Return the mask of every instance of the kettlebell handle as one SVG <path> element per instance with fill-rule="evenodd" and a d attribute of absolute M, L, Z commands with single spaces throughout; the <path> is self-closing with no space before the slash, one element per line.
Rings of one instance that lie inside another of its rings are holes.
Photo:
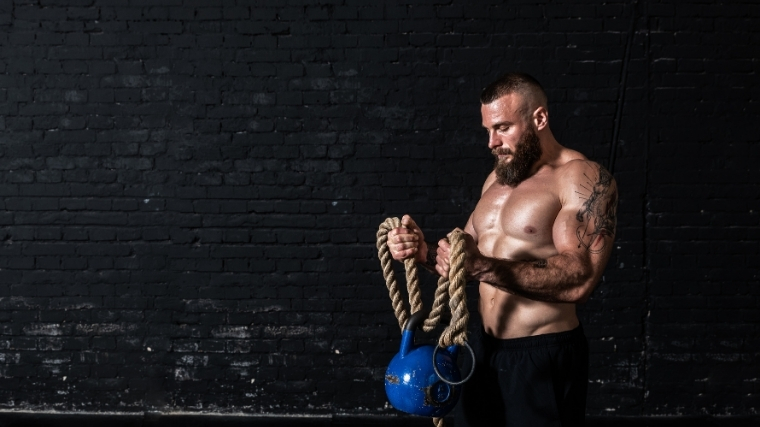
<path fill-rule="evenodd" d="M 405 331 L 413 331 L 418 328 L 421 329 L 424 322 L 427 318 L 429 314 L 429 310 L 422 309 L 412 314 L 406 323 L 403 329 Z"/>

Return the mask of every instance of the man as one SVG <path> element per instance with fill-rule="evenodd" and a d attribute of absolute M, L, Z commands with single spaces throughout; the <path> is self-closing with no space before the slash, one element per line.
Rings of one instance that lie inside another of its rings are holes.
<path fill-rule="evenodd" d="M 467 261 L 465 266 L 468 277 L 479 281 L 479 311 L 482 324 L 476 324 L 468 339 L 477 353 L 474 377 L 464 386 L 456 425 L 561 426 L 575 426 L 584 424 L 588 371 L 588 344 L 576 314 L 576 304 L 587 300 L 600 279 L 611 252 L 616 223 L 617 189 L 613 177 L 603 168 L 578 152 L 561 146 L 550 131 L 546 95 L 538 82 L 527 74 L 506 74 L 483 90 L 481 97 L 482 124 L 488 135 L 488 145 L 495 157 L 495 168 L 485 181 L 480 199 L 465 227 Z M 436 245 L 425 242 L 423 233 L 410 216 L 404 215 L 401 226 L 389 232 L 389 248 L 395 260 L 411 258 L 441 275 L 448 275 L 450 246 L 445 238 Z"/>

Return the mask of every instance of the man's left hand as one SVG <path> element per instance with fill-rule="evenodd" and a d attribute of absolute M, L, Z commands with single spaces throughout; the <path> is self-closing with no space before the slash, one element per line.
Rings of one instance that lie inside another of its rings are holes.
<path fill-rule="evenodd" d="M 465 273 L 468 278 L 474 278 L 476 260 L 482 256 L 473 237 L 469 234 L 457 228 L 456 231 L 462 231 L 462 237 L 465 244 L 464 248 L 465 256 Z M 451 245 L 448 238 L 439 240 L 436 257 L 436 269 L 437 273 L 444 277 L 449 277 L 451 249 Z"/>

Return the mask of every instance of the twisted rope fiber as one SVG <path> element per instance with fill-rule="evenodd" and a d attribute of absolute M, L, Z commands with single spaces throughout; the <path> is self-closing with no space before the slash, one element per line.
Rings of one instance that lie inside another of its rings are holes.
<path fill-rule="evenodd" d="M 409 313 L 405 310 L 399 289 L 392 268 L 392 258 L 387 243 L 387 234 L 392 229 L 400 226 L 400 220 L 397 218 L 388 218 L 381 224 L 377 234 L 377 240 L 378 256 L 380 260 L 383 273 L 389 293 L 393 308 L 400 327 L 402 329 L 409 317 Z"/>
<path fill-rule="evenodd" d="M 451 321 L 439 339 L 439 346 L 447 347 L 453 344 L 463 345 L 467 339 L 467 323 L 469 319 L 469 313 L 467 309 L 465 288 L 466 280 L 464 268 L 465 256 L 464 249 L 465 243 L 461 231 L 455 230 L 448 236 L 452 246 L 451 250 L 449 278 L 439 277 L 432 309 L 423 324 L 423 331 L 428 332 L 433 330 L 440 320 L 445 302 L 449 299 L 449 307 L 452 313 Z M 401 226 L 400 220 L 394 217 L 386 219 L 380 226 L 377 233 L 377 247 L 383 273 L 392 303 L 393 309 L 402 330 L 410 314 L 405 310 L 400 291 L 392 267 L 392 259 L 387 242 L 387 235 L 390 230 Z M 417 267 L 413 258 L 404 261 L 409 299 L 412 314 L 423 309 L 417 274 Z M 436 427 L 445 427 L 444 418 L 433 418 L 433 422 Z"/>
<path fill-rule="evenodd" d="M 439 286 L 436 293 L 441 289 L 448 289 L 450 299 L 449 306 L 452 313 L 452 318 L 447 328 L 444 330 L 439 339 L 439 346 L 447 347 L 453 344 L 463 345 L 467 338 L 467 325 L 469 318 L 469 313 L 467 309 L 465 289 L 466 281 L 464 270 L 464 263 L 465 259 L 464 250 L 464 241 L 460 231 L 453 231 L 449 238 L 452 245 L 449 275 L 449 286 L 441 286 L 441 282 L 446 282 L 446 278 L 439 279 Z M 435 427 L 445 427 L 445 423 L 443 418 L 433 418 L 433 423 Z"/>
<path fill-rule="evenodd" d="M 404 261 L 406 274 L 407 288 L 411 310 L 406 312 L 392 266 L 392 257 L 389 249 L 387 245 L 387 235 L 390 230 L 400 227 L 402 222 L 397 218 L 387 218 L 381 225 L 377 233 L 377 247 L 383 273 L 392 303 L 393 309 L 402 330 L 409 317 L 409 313 L 415 313 L 423 308 L 417 272 L 417 267 L 414 259 L 408 259 Z M 425 321 L 423 328 L 427 333 L 435 327 L 442 311 L 442 306 L 445 301 L 441 301 L 436 305 L 434 301 L 434 310 L 438 316 L 431 324 L 432 314 Z M 436 296 L 440 293 L 437 289 Z"/>
<path fill-rule="evenodd" d="M 447 347 L 453 344 L 463 345 L 467 339 L 467 324 L 469 320 L 469 314 L 466 304 L 466 295 L 465 291 L 466 283 L 466 279 L 464 266 L 465 262 L 465 242 L 461 231 L 455 230 L 449 235 L 449 239 L 452 245 L 449 274 L 449 284 L 448 288 L 449 298 L 449 306 L 452 314 L 452 318 L 448 326 L 443 332 L 439 340 L 439 346 Z"/>
<path fill-rule="evenodd" d="M 438 282 L 434 296 L 434 300 L 432 308 L 427 318 L 423 323 L 423 329 L 425 332 L 429 332 L 434 329 L 440 320 L 444 305 L 449 298 L 448 285 L 449 287 L 447 278 L 439 277 Z"/>

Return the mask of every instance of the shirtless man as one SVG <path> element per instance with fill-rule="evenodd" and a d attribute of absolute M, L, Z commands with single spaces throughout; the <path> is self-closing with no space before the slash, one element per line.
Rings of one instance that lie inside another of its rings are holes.
<path fill-rule="evenodd" d="M 588 375 L 588 344 L 576 314 L 576 304 L 587 300 L 600 279 L 611 252 L 616 223 L 617 187 L 610 173 L 578 152 L 561 146 L 550 131 L 546 95 L 538 82 L 526 74 L 507 74 L 485 88 L 481 96 L 482 124 L 488 135 L 488 146 L 496 158 L 494 170 L 485 181 L 480 199 L 465 227 L 467 261 L 465 266 L 468 277 L 479 281 L 479 311 L 482 322 L 471 327 L 470 342 L 476 353 L 476 368 L 472 379 L 464 386 L 456 425 L 561 426 L 584 425 Z M 441 275 L 448 275 L 450 245 L 444 238 L 437 245 L 425 242 L 423 233 L 410 216 L 404 215 L 401 226 L 389 232 L 389 247 L 394 260 L 411 258 Z"/>

